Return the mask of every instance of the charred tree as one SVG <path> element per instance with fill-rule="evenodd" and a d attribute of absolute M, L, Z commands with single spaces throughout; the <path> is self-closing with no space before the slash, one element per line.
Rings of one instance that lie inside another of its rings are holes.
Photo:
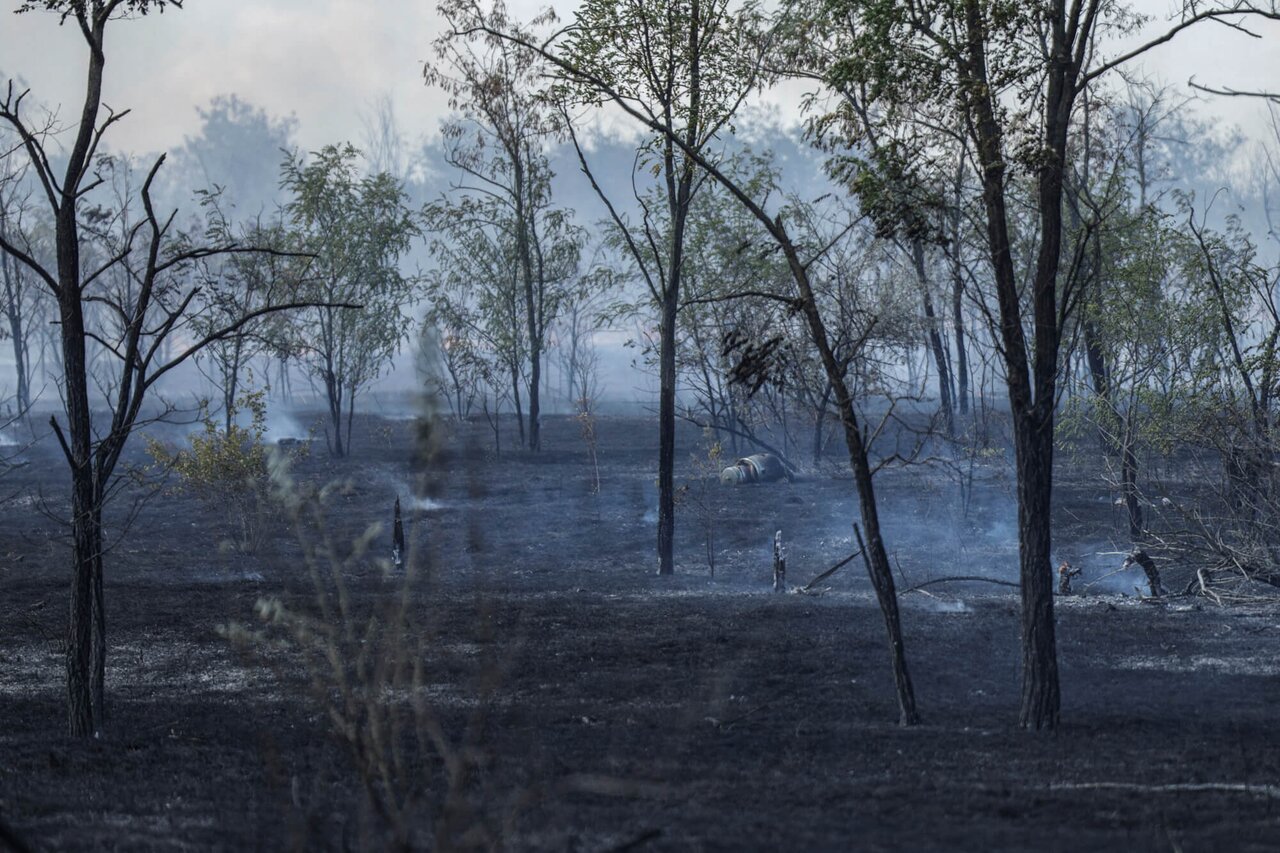
<path fill-rule="evenodd" d="M 21 5 L 20 11 L 46 7 L 75 22 L 89 55 L 85 91 L 71 145 L 64 158 L 47 154 L 47 136 L 28 122 L 22 107 L 27 92 L 15 92 L 12 84 L 0 100 L 0 119 L 16 132 L 54 221 L 55 264 L 50 268 L 0 232 L 0 250 L 18 260 L 51 293 L 57 308 L 65 424 L 55 416 L 49 420 L 68 467 L 71 482 L 70 525 L 72 558 L 66 650 L 66 704 L 70 734 L 82 737 L 101 731 L 105 716 L 106 620 L 103 569 L 104 540 L 103 509 L 117 484 L 116 468 L 155 384 L 212 342 L 235 335 L 258 316 L 303 305 L 295 303 L 266 306 L 175 348 L 174 330 L 184 330 L 200 308 L 198 287 L 171 301 L 160 294 L 180 292 L 180 283 L 195 261 L 226 253 L 267 251 L 261 248 L 226 245 L 192 247 L 171 232 L 176 213 L 162 218 L 153 205 L 150 188 L 166 157 L 157 158 L 139 192 L 145 216 L 127 232 L 124 246 L 93 267 L 82 253 L 82 206 L 86 196 L 103 181 L 93 168 L 104 134 L 127 114 L 102 107 L 106 29 L 127 13 L 142 14 L 174 4 L 158 0 L 54 0 Z M 89 323 L 88 304 L 101 304 L 118 319 L 118 337 L 105 350 L 115 361 L 108 383 L 91 373 L 86 341 L 103 337 Z M 93 286 L 105 275 L 127 263 L 136 285 L 128 301 Z M 106 398 L 108 417 L 95 423 L 89 397 L 90 379 Z"/>
<path fill-rule="evenodd" d="M 781 530 L 777 530 L 773 542 L 773 592 L 785 592 L 786 573 L 786 552 Z"/>
<path fill-rule="evenodd" d="M 401 513 L 401 504 L 398 495 L 394 504 L 393 519 L 392 563 L 395 569 L 402 569 L 404 565 L 405 549 L 405 537 Z"/>

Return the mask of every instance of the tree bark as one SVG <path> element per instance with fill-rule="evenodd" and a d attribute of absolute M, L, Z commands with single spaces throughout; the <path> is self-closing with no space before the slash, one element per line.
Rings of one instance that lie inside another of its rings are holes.
<path fill-rule="evenodd" d="M 659 444 L 658 475 L 658 539 L 659 575 L 668 575 L 674 573 L 674 529 L 675 525 L 674 492 L 676 359 L 676 326 L 678 310 L 678 291 L 669 284 L 665 292 L 661 308 L 660 334 Z"/>
<path fill-rule="evenodd" d="M 22 314 L 23 309 L 22 305 L 24 286 L 22 271 L 18 265 L 18 261 L 6 253 L 0 252 L 0 268 L 3 272 L 6 303 L 5 307 L 13 351 L 16 380 L 16 400 L 20 411 L 25 412 L 29 410 L 31 403 L 26 331 Z"/>
<path fill-rule="evenodd" d="M 920 287 L 930 351 L 938 372 L 938 384 L 941 409 L 944 417 L 947 436 L 952 437 L 955 433 L 952 375 L 948 359 L 948 355 L 939 330 L 939 321 L 934 305 L 927 271 L 925 266 L 924 247 L 922 241 L 915 239 L 912 243 L 911 250 L 913 267 Z"/>
<path fill-rule="evenodd" d="M 92 635 L 91 639 L 92 653 L 91 691 L 96 732 L 101 732 L 107 720 L 105 692 L 105 666 L 107 654 L 106 623 L 102 545 L 102 527 L 101 513 L 102 499 L 99 494 L 95 502 L 98 507 L 94 524 L 99 543 L 92 562 L 91 586 L 92 602 Z"/>
<path fill-rule="evenodd" d="M 345 457 L 345 449 L 343 439 L 342 408 L 342 390 L 338 380 L 331 371 L 326 371 L 325 380 L 330 419 L 334 432 L 334 438 L 331 450 L 333 457 L 340 458 Z"/>
<path fill-rule="evenodd" d="M 1134 439 L 1131 432 L 1127 427 L 1123 443 L 1121 467 L 1122 473 L 1122 491 L 1126 507 L 1131 539 L 1136 542 L 1142 538 L 1144 530 L 1144 520 L 1137 482 L 1138 474 L 1138 461 L 1134 446 Z"/>
<path fill-rule="evenodd" d="M 825 426 L 826 411 L 832 392 L 832 384 L 828 381 L 819 402 L 815 415 L 815 423 L 813 436 L 812 459 L 815 469 L 820 465 L 823 447 L 823 434 Z"/>
<path fill-rule="evenodd" d="M 1019 506 L 1021 618 L 1022 626 L 1022 667 L 1023 675 L 1019 721 L 1023 727 L 1052 728 L 1058 724 L 1060 704 L 1053 598 L 1050 515 L 1052 490 L 1053 424 L 1030 424 L 1027 418 L 1020 418 L 1021 428 L 1015 429 Z"/>
<path fill-rule="evenodd" d="M 510 149 L 514 170 L 517 250 L 519 254 L 523 283 L 527 333 L 529 337 L 530 377 L 529 385 L 528 434 L 528 450 L 538 451 L 540 444 L 540 417 L 541 337 L 538 324 L 535 289 L 537 285 L 533 269 L 533 249 L 530 237 L 532 210 L 531 193 L 526 181 L 526 172 L 522 152 L 517 144 Z"/>
<path fill-rule="evenodd" d="M 952 285 L 951 296 L 951 305 L 956 354 L 957 403 L 960 414 L 965 415 L 969 412 L 970 383 L 965 321 L 963 309 L 964 275 L 962 260 L 962 224 L 961 207 L 965 163 L 965 159 L 962 155 L 958 160 L 955 182 L 955 208 L 952 214 L 952 241 L 950 259 Z"/>

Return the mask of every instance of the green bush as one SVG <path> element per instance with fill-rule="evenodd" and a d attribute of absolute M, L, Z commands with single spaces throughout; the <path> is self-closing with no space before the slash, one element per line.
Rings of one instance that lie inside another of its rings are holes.
<path fill-rule="evenodd" d="M 265 504 L 269 496 L 269 458 L 272 450 L 265 441 L 266 423 L 265 389 L 245 393 L 236 400 L 229 429 L 221 428 L 207 409 L 203 418 L 203 431 L 189 435 L 187 448 L 175 450 L 154 439 L 148 439 L 148 451 L 158 464 L 177 476 L 179 489 L 222 511 L 235 536 L 230 545 L 243 553 L 255 552 L 261 545 L 265 534 Z M 250 422 L 243 427 L 236 422 L 236 415 L 243 411 L 251 413 Z"/>

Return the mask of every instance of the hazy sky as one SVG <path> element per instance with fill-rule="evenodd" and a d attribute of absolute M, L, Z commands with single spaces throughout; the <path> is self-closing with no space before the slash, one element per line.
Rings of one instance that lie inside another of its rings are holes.
<path fill-rule="evenodd" d="M 198 127 L 196 109 L 218 94 L 235 93 L 277 115 L 295 114 L 299 122 L 299 142 L 310 149 L 332 141 L 361 138 L 360 114 L 379 96 L 391 97 L 402 125 L 412 138 L 433 132 L 443 108 L 443 97 L 421 83 L 421 64 L 441 26 L 432 0 L 187 0 L 184 10 L 116 24 L 109 31 L 106 101 L 117 109 L 131 107 L 134 113 L 111 133 L 112 147 L 141 152 L 173 148 Z M 1246 89 L 1280 89 L 1280 24 L 1257 23 L 1264 40 L 1251 39 L 1222 26 L 1205 25 L 1156 50 L 1144 63 L 1145 72 L 1180 86 L 1193 76 L 1200 82 Z M 83 85 L 84 48 L 74 26 L 58 27 L 54 18 L 41 14 L 0 15 L 0 74 L 23 76 L 43 103 L 74 105 Z M 1255 101 L 1217 98 L 1202 107 L 1204 114 L 1241 126 L 1249 136 L 1265 132 L 1265 109 Z M 1139 10 L 1163 20 L 1177 0 L 1137 0 Z M 525 18 L 547 4 L 541 0 L 510 0 L 514 15 Z M 574 4 L 556 3 L 560 15 L 567 18 Z M 10 10 L 18 0 L 0 0 Z"/>

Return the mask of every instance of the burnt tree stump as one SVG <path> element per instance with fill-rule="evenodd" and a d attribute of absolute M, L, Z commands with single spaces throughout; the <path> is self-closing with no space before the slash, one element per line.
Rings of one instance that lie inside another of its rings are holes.
<path fill-rule="evenodd" d="M 404 530 L 402 520 L 400 500 L 397 496 L 394 508 L 392 557 L 393 566 L 397 569 L 402 569 L 404 564 L 405 544 Z"/>
<path fill-rule="evenodd" d="M 774 592 L 785 592 L 786 560 L 786 554 L 782 536 L 782 530 L 775 532 L 773 554 Z"/>

